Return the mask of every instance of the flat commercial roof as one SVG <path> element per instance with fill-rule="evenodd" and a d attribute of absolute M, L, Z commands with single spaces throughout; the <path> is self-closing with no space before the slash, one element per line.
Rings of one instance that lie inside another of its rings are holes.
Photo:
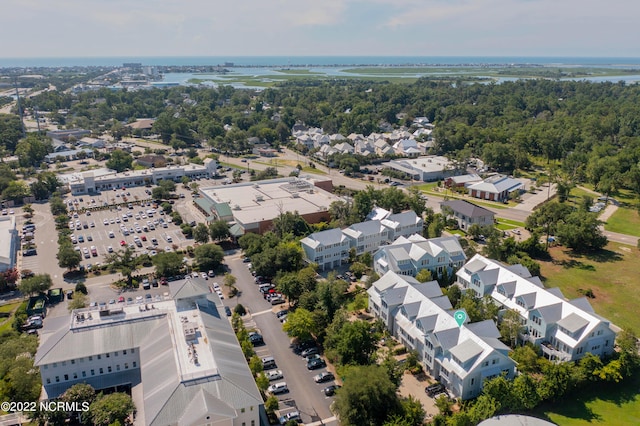
<path fill-rule="evenodd" d="M 252 224 L 274 219 L 283 212 L 297 212 L 302 215 L 327 211 L 332 202 L 343 199 L 315 186 L 313 178 L 306 176 L 295 178 L 286 178 L 204 188 L 200 190 L 202 194 L 216 203 L 228 203 L 235 220 L 244 225 Z"/>

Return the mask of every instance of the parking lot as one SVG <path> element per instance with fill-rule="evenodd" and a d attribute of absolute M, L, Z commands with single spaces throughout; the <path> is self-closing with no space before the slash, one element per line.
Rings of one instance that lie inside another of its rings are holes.
<path fill-rule="evenodd" d="M 191 244 L 183 234 L 181 230 L 159 206 L 154 205 L 150 195 L 144 192 L 150 188 L 122 188 L 114 191 L 105 191 L 95 196 L 67 196 L 64 201 L 74 207 L 76 211 L 70 212 L 69 227 L 73 232 L 71 239 L 74 246 L 83 256 L 83 265 L 103 263 L 105 255 L 127 246 L 132 248 L 137 254 L 148 254 L 152 256 L 163 251 L 172 251 Z M 123 205 L 113 205 L 119 202 Z"/>

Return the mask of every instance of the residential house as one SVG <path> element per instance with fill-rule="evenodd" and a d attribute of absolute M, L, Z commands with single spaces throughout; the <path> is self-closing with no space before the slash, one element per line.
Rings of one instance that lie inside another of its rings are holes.
<path fill-rule="evenodd" d="M 401 236 L 408 237 L 414 234 L 422 234 L 424 223 L 423 219 L 416 214 L 412 209 L 401 213 L 392 214 L 381 220 L 382 224 L 390 230 L 389 235 L 389 241 L 392 241 Z"/>
<path fill-rule="evenodd" d="M 511 193 L 516 191 L 520 191 L 524 189 L 524 184 L 520 181 L 504 175 L 495 175 L 482 181 L 468 186 L 469 195 L 476 198 L 494 201 L 501 201 L 508 200 Z"/>
<path fill-rule="evenodd" d="M 344 235 L 340 229 L 336 228 L 314 233 L 302 239 L 301 243 L 304 253 L 306 262 L 318 264 L 320 269 L 323 270 L 336 268 L 343 264 L 348 262 L 349 257 L 350 243 L 348 238 Z"/>
<path fill-rule="evenodd" d="M 421 270 L 426 269 L 430 270 L 434 278 L 442 276 L 446 270 L 448 276 L 452 276 L 466 261 L 466 257 L 457 237 L 444 237 L 427 239 L 417 234 L 406 237 L 399 237 L 391 244 L 382 247 L 373 255 L 373 265 L 375 272 L 381 276 L 390 271 L 394 272 L 400 275 L 415 277 Z"/>
<path fill-rule="evenodd" d="M 354 152 L 354 147 L 348 143 L 347 142 L 343 142 L 335 145 L 332 147 L 340 153 L 345 154 L 353 154 Z"/>
<path fill-rule="evenodd" d="M 415 139 L 402 139 L 395 143 L 393 147 L 395 154 L 406 157 L 413 158 L 417 157 L 422 154 L 421 150 L 419 148 Z"/>
<path fill-rule="evenodd" d="M 374 220 L 354 224 L 342 231 L 349 240 L 350 248 L 356 248 L 356 254 L 360 255 L 366 252 L 373 252 L 378 249 L 381 245 L 386 244 L 390 241 L 389 235 L 392 231 L 384 225 L 378 220 L 372 221 Z"/>
<path fill-rule="evenodd" d="M 464 200 L 459 200 L 451 199 L 440 203 L 441 209 L 444 207 L 448 208 L 453 212 L 453 216 L 458 223 L 459 228 L 466 231 L 471 226 L 475 224 L 482 226 L 493 226 L 495 214 L 489 210 Z"/>
<path fill-rule="evenodd" d="M 375 153 L 375 148 L 372 143 L 367 140 L 363 140 L 361 141 L 356 141 L 354 144 L 354 153 L 359 155 L 366 156 L 374 155 Z"/>
<path fill-rule="evenodd" d="M 480 255 L 476 255 L 457 272 L 457 284 L 465 291 L 470 291 L 477 297 L 490 296 L 496 304 L 504 310 L 510 309 L 518 312 L 522 320 L 521 340 L 539 346 L 543 354 L 550 359 L 562 362 L 578 360 L 589 353 L 602 357 L 612 354 L 614 349 L 615 334 L 609 321 L 595 313 L 587 299 L 583 297 L 571 300 L 566 299 L 558 288 L 546 289 L 538 277 L 532 277 L 528 270 L 521 265 L 506 265 Z"/>
<path fill-rule="evenodd" d="M 374 142 L 374 146 L 375 152 L 378 156 L 387 156 L 394 155 L 394 151 L 392 146 L 387 143 L 384 139 L 378 139 Z"/>
<path fill-rule="evenodd" d="M 447 296 L 442 295 L 442 291 L 436 281 L 420 283 L 412 277 L 399 275 L 391 271 L 385 274 L 368 289 L 370 311 L 384 323 L 389 332 L 410 350 L 415 350 L 426 371 L 433 377 L 440 381 L 453 396 L 463 399 L 469 399 L 480 395 L 484 381 L 502 375 L 513 379 L 515 371 L 515 362 L 508 357 L 509 348 L 499 341 L 500 334 L 495 324 L 490 320 L 471 324 L 467 322 L 459 326 L 453 316 L 454 310 Z"/>

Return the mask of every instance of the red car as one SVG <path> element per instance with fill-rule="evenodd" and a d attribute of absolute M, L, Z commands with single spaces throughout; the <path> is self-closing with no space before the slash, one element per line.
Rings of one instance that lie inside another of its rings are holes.
<path fill-rule="evenodd" d="M 120 246 L 126 246 L 126 242 L 123 240 L 120 241 Z"/>
<path fill-rule="evenodd" d="M 140 237 L 142 241 L 147 241 L 147 239 L 145 235 L 141 235 L 141 237 Z"/>

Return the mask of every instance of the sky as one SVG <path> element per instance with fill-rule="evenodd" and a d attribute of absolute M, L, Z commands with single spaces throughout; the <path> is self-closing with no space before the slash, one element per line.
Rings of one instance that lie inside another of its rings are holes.
<path fill-rule="evenodd" d="M 0 58 L 56 57 L 169 56 L 487 56 L 640 57 L 640 27 L 637 23 L 640 12 L 640 0 L 268 0 L 2 0 L 0 18 Z"/>

